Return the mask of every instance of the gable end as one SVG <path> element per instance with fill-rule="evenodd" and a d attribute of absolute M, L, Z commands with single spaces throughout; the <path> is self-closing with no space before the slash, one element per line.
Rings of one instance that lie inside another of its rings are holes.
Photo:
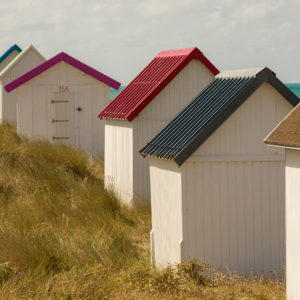
<path fill-rule="evenodd" d="M 264 68 L 250 83 L 241 93 L 237 95 L 235 99 L 219 114 L 214 118 L 211 122 L 199 135 L 195 137 L 191 143 L 186 146 L 175 158 L 174 156 L 174 160 L 180 167 L 211 135 L 243 104 L 264 82 L 268 83 L 280 93 L 291 105 L 296 106 L 299 102 L 298 97 L 287 88 L 276 76 L 270 69 Z"/>

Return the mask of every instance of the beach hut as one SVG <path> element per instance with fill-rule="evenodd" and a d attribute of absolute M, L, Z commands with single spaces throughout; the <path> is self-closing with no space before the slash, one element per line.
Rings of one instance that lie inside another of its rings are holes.
<path fill-rule="evenodd" d="M 195 258 L 200 262 L 205 262 L 221 270 L 229 270 L 243 274 L 257 273 L 261 271 L 282 270 L 285 264 L 284 165 L 284 149 L 275 149 L 265 146 L 263 140 L 267 133 L 298 103 L 298 99 L 276 76 L 269 68 L 226 71 L 222 72 L 199 94 L 153 139 L 139 152 L 145 157 L 149 157 L 150 166 L 152 223 L 151 240 L 152 261 L 158 266 L 164 266 Z"/>
<path fill-rule="evenodd" d="M 285 173 L 286 179 L 285 203 L 286 215 L 286 277 L 287 299 L 291 300 L 300 299 L 300 286 L 299 284 L 300 272 L 300 193 L 300 104 L 290 113 L 283 120 L 271 133 L 265 140 L 266 144 L 271 145 L 285 149 L 286 159 Z"/>
<path fill-rule="evenodd" d="M 4 86 L 13 80 L 40 64 L 46 60 L 35 47 L 31 45 L 22 50 L 17 45 L 13 45 L 9 50 L 5 52 L 0 59 L 0 81 L 1 85 L 0 96 L 0 120 L 11 123 L 17 123 L 16 93 L 14 92 L 9 94 L 5 91 Z"/>
<path fill-rule="evenodd" d="M 18 114 L 17 121 L 18 133 L 29 138 L 45 138 L 52 142 L 63 142 L 79 147 L 89 153 L 102 155 L 104 150 L 104 122 L 97 117 L 97 112 L 105 107 L 109 102 L 109 92 L 110 86 L 118 90 L 120 83 L 81 62 L 65 53 L 62 52 L 21 76 L 5 86 L 6 91 L 9 92 L 16 90 L 17 98 L 17 110 Z"/>
<path fill-rule="evenodd" d="M 210 82 L 219 71 L 197 48 L 187 48 L 189 49 L 161 51 L 142 71 L 99 115 L 100 119 L 105 119 L 105 186 L 109 189 L 113 189 L 116 195 L 123 201 L 130 204 L 144 201 L 150 203 L 150 184 L 148 163 L 140 157 L 138 150 L 167 124 L 200 90 Z"/>
<path fill-rule="evenodd" d="M 12 46 L 0 56 L 0 71 L 4 69 L 6 65 L 7 66 L 22 50 L 17 44 L 15 44 Z"/>

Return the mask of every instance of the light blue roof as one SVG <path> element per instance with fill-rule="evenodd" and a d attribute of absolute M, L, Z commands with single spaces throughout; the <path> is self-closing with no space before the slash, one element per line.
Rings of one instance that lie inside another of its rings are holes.
<path fill-rule="evenodd" d="M 288 83 L 290 84 L 286 84 L 286 85 L 292 92 L 298 96 L 299 99 L 300 97 L 300 83 Z"/>
<path fill-rule="evenodd" d="M 110 90 L 110 98 L 111 102 L 118 94 L 124 90 L 125 86 L 119 86 L 121 87 L 117 90 L 116 90 L 112 88 Z"/>
<path fill-rule="evenodd" d="M 4 61 L 13 51 L 18 51 L 20 53 L 22 51 L 20 47 L 16 44 L 15 44 L 9 48 L 1 57 L 0 55 L 0 63 Z"/>

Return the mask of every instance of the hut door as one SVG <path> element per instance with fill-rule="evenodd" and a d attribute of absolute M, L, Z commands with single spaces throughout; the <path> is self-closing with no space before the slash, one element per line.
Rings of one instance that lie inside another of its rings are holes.
<path fill-rule="evenodd" d="M 56 92 L 52 94 L 51 105 L 51 111 L 52 133 L 52 140 L 55 142 L 63 142 L 68 143 L 74 146 L 76 142 L 75 133 L 75 128 L 74 124 L 75 118 L 75 112 L 74 93 L 70 92 L 66 93 L 60 93 Z"/>

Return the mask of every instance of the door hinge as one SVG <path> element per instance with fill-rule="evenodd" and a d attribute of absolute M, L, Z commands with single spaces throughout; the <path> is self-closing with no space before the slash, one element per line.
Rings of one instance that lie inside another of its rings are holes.
<path fill-rule="evenodd" d="M 53 141 L 54 140 L 63 139 L 71 139 L 68 137 L 58 137 L 52 136 Z"/>
<path fill-rule="evenodd" d="M 52 119 L 52 123 L 61 122 L 69 122 L 69 120 L 58 120 Z"/>
<path fill-rule="evenodd" d="M 51 104 L 58 103 L 67 103 L 70 101 L 66 100 L 51 100 Z"/>

